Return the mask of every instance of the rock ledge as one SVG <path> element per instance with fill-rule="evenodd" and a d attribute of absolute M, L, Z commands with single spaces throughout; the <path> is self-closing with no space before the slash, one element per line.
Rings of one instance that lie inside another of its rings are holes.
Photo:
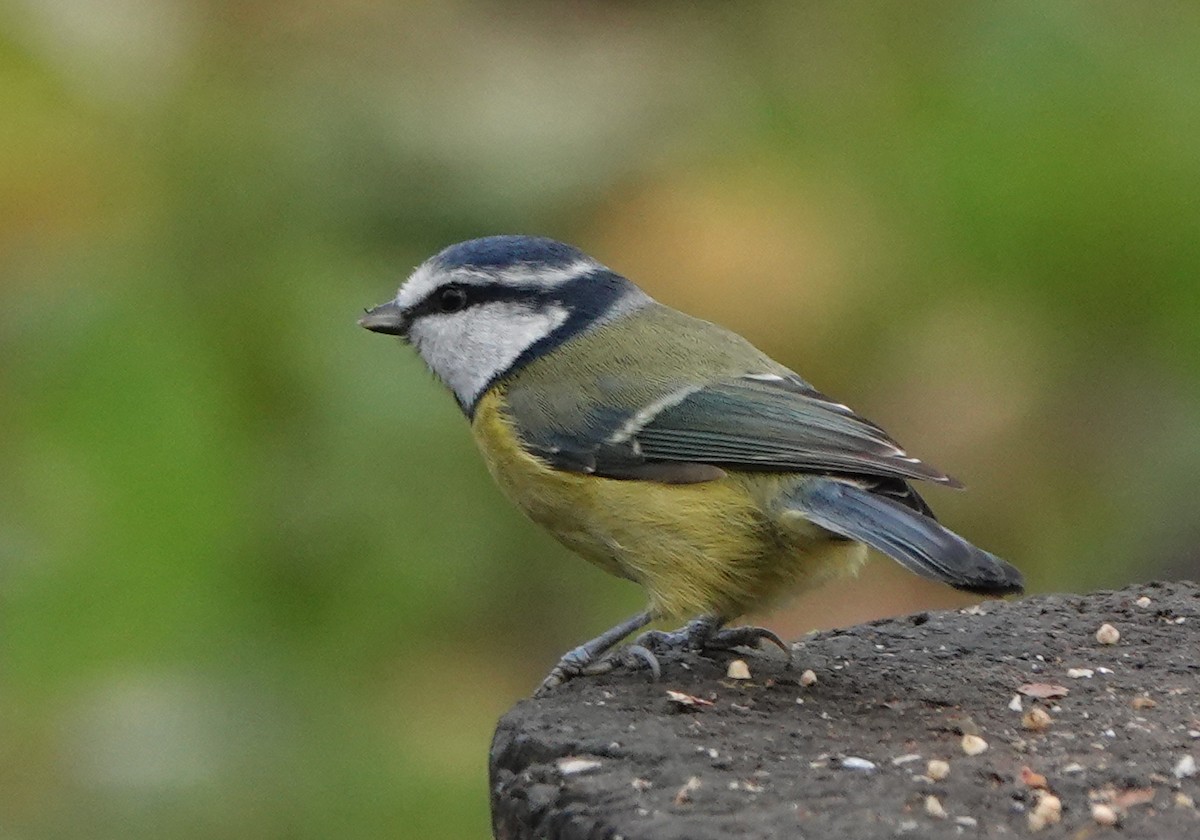
<path fill-rule="evenodd" d="M 751 679 L 728 679 L 728 661 L 694 656 L 663 657 L 663 680 L 652 684 L 645 673 L 622 673 L 571 682 L 546 698 L 522 701 L 499 722 L 490 756 L 493 827 L 499 840 L 616 840 L 703 840 L 713 838 L 1015 837 L 1043 827 L 1039 836 L 1099 836 L 1114 831 L 1096 821 L 1114 816 L 1129 837 L 1200 837 L 1200 775 L 1200 586 L 1182 582 L 1149 584 L 1083 596 L 1055 595 L 984 604 L 964 611 L 924 613 L 811 635 L 797 644 L 794 670 L 767 654 L 744 656 Z M 964 734 L 984 739 L 986 751 L 968 756 L 963 750 Z M 1098 642 L 1097 631 L 1106 623 L 1120 631 L 1115 645 Z M 928 777 L 930 759 L 948 762 L 948 775 L 936 781 Z M 700 699 L 690 707 L 669 699 L 669 690 Z M 801 685 L 804 670 L 814 671 L 816 683 Z M 1061 805 L 1061 822 L 1054 822 L 1055 801 Z"/>

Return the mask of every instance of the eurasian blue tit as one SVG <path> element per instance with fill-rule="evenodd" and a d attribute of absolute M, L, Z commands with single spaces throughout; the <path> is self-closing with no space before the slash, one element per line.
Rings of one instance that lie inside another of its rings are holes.
<path fill-rule="evenodd" d="M 725 626 L 734 618 L 862 565 L 870 546 L 924 577 L 975 593 L 997 595 L 1022 591 L 1020 571 L 940 525 L 912 481 L 961 487 L 952 477 L 908 454 L 879 427 L 823 393 L 734 333 L 661 304 L 628 280 L 575 248 L 546 238 L 494 236 L 451 245 L 416 268 L 393 300 L 366 311 L 360 326 L 408 341 L 457 399 L 491 474 L 512 503 L 566 546 L 603 569 L 644 587 L 648 608 L 562 657 L 541 686 L 545 691 L 576 675 L 608 671 L 619 662 L 641 663 L 658 672 L 657 653 L 669 648 L 720 649 L 769 641 L 788 649 L 772 632 L 761 628 Z M 620 652 L 617 643 L 657 619 L 691 619 L 676 632 L 647 631 Z"/>

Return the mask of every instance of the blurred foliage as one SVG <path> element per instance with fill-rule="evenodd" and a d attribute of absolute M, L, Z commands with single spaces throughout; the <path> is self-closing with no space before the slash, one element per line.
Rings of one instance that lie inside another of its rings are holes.
<path fill-rule="evenodd" d="M 549 234 L 580 245 L 670 304 L 729 324 L 971 485 L 970 494 L 931 493 L 945 521 L 1027 569 L 1034 591 L 1197 574 L 1193 481 L 1200 467 L 1200 7 L 1190 3 L 911 3 L 221 2 L 217 0 L 12 0 L 0 9 L 0 705 L 0 834 L 11 838 L 486 836 L 486 750 L 493 721 L 569 647 L 639 608 L 639 592 L 575 560 L 505 506 L 476 457 L 464 421 L 412 354 L 353 325 L 358 308 L 384 300 L 415 263 L 454 240 L 501 231 Z M 877 562 L 857 580 L 837 584 L 765 619 L 787 633 L 964 600 Z"/>

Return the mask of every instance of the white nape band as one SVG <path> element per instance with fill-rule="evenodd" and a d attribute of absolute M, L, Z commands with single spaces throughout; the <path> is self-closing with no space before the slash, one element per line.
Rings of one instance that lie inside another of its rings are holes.
<path fill-rule="evenodd" d="M 603 269 L 602 265 L 592 259 L 582 259 L 562 266 L 533 265 L 525 263 L 520 263 L 504 269 L 492 276 L 495 280 L 508 285 L 534 286 L 545 289 L 549 289 L 586 275 Z"/>

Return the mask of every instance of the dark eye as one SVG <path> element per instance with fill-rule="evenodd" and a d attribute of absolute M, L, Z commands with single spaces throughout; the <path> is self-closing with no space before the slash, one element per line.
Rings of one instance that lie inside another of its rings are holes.
<path fill-rule="evenodd" d="M 437 303 L 439 311 L 446 314 L 459 312 L 465 308 L 467 304 L 467 294 L 465 290 L 460 287 L 451 286 L 445 289 L 440 292 L 437 299 Z"/>

